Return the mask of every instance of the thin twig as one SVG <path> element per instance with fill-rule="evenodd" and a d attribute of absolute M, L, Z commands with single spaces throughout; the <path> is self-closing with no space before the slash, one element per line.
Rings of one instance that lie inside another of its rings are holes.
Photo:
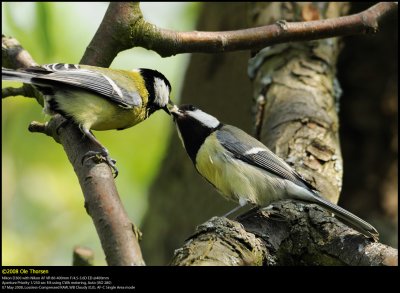
<path fill-rule="evenodd" d="M 2 99 L 13 96 L 26 96 L 26 93 L 24 88 L 22 87 L 16 88 L 12 87 L 2 88 Z"/>
<path fill-rule="evenodd" d="M 28 127 L 28 130 L 33 133 L 42 133 L 48 135 L 49 135 L 46 129 L 46 124 L 44 123 L 39 122 L 35 121 L 32 121 Z"/>

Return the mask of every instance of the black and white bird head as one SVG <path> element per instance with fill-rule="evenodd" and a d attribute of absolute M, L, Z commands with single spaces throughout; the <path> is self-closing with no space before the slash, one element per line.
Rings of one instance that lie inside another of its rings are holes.
<path fill-rule="evenodd" d="M 155 111 L 159 109 L 163 109 L 169 114 L 167 107 L 168 104 L 171 104 L 170 97 L 171 89 L 172 91 L 171 85 L 167 78 L 161 73 L 155 70 L 143 68 L 139 68 L 140 72 L 145 82 L 146 89 L 149 93 L 149 100 L 148 105 L 149 111 L 149 115 Z"/>
<path fill-rule="evenodd" d="M 174 105 L 169 111 L 173 116 L 178 130 L 178 134 L 187 152 L 193 161 L 197 152 L 208 136 L 212 133 L 218 129 L 222 127 L 223 124 L 216 118 L 210 114 L 206 113 L 192 105 L 183 105 L 179 106 Z"/>

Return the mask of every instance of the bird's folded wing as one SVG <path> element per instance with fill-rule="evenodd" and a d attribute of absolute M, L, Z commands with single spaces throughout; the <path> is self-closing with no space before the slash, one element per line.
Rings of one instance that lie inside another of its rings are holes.
<path fill-rule="evenodd" d="M 81 68 L 77 65 L 71 64 L 64 64 L 59 63 L 55 64 L 50 64 L 39 67 L 30 67 L 21 71 L 31 72 L 35 75 L 32 79 L 32 81 L 43 82 L 47 82 L 49 85 L 52 82 L 61 83 L 68 86 L 77 87 L 91 91 L 101 95 L 112 102 L 117 103 L 120 107 L 129 108 L 127 109 L 142 105 L 142 101 L 140 96 L 137 91 L 129 92 L 117 85 L 117 83 L 110 78 L 104 73 L 93 70 Z"/>
<path fill-rule="evenodd" d="M 289 180 L 298 185 L 313 190 L 315 189 L 297 172 L 284 161 L 267 148 L 267 147 L 257 140 L 243 131 L 233 126 L 224 126 L 218 131 L 217 136 L 222 145 L 238 159 L 285 179 Z"/>

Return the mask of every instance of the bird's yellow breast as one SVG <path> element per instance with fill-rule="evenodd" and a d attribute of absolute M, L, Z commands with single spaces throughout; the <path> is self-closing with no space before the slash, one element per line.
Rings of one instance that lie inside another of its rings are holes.
<path fill-rule="evenodd" d="M 146 116 L 145 106 L 139 107 L 135 107 L 131 109 L 125 109 L 109 101 L 102 97 L 98 96 L 86 91 L 79 91 L 75 90 L 73 94 L 67 92 L 57 97 L 57 101 L 59 109 L 73 117 L 76 122 L 88 129 L 99 130 L 124 129 L 132 126 L 144 120 Z"/>
<path fill-rule="evenodd" d="M 200 148 L 196 156 L 196 170 L 212 184 L 213 184 L 220 193 L 231 200 L 237 201 L 241 198 L 245 199 L 249 202 L 261 205 L 266 205 L 273 201 L 284 197 L 284 189 L 279 186 L 280 182 L 275 175 L 267 173 L 257 167 L 251 165 L 238 159 L 233 158 L 231 154 L 220 144 L 216 142 L 216 134 L 215 132 L 208 137 Z"/>

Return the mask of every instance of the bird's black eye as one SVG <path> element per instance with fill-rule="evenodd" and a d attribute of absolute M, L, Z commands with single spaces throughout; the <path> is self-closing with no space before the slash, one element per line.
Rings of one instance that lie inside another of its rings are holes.
<path fill-rule="evenodd" d="M 196 106 L 191 105 L 190 104 L 188 108 L 190 111 L 194 111 L 198 109 L 195 107 Z"/>

